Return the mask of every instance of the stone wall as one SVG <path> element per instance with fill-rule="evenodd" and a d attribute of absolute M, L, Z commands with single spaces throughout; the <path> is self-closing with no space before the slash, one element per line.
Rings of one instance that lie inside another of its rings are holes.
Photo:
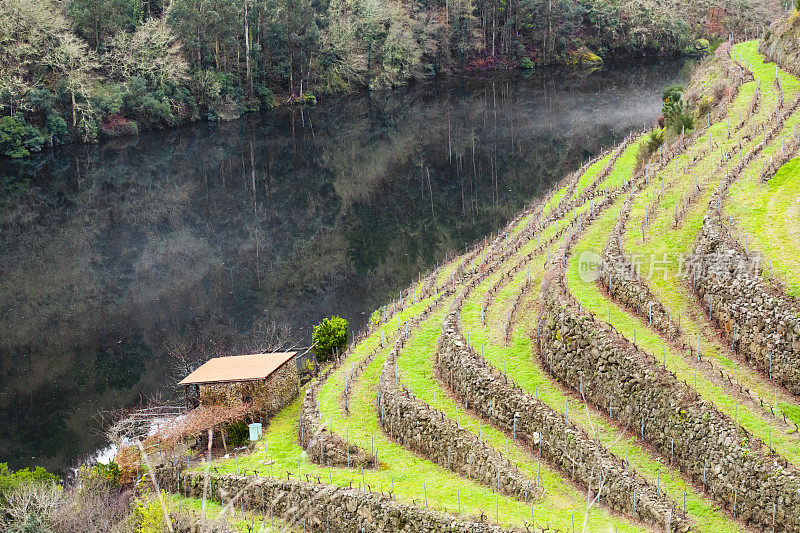
<path fill-rule="evenodd" d="M 200 404 L 205 405 L 231 405 L 244 402 L 253 404 L 256 411 L 264 412 L 267 418 L 271 417 L 287 405 L 297 396 L 299 389 L 299 379 L 294 358 L 285 363 L 263 381 L 255 381 L 224 383 L 213 383 L 200 385 Z"/>
<path fill-rule="evenodd" d="M 678 320 L 669 313 L 658 298 L 653 294 L 648 285 L 641 280 L 640 273 L 623 253 L 622 240 L 630 214 L 632 204 L 640 193 L 657 173 L 665 169 L 675 157 L 685 152 L 686 148 L 695 145 L 695 141 L 706 132 L 711 122 L 700 127 L 689 136 L 680 136 L 676 143 L 667 147 L 662 146 L 658 153 L 658 160 L 644 167 L 640 172 L 630 194 L 624 199 L 620 216 L 608 240 L 603 252 L 601 273 L 598 280 L 610 297 L 635 313 L 644 317 L 652 328 L 671 340 L 675 340 L 681 334 Z M 742 68 L 725 58 L 726 70 L 735 69 L 727 75 L 735 80 L 734 87 L 725 101 L 719 105 L 716 111 L 715 120 L 720 119 L 727 111 L 727 106 L 742 83 L 748 77 L 738 71 Z M 708 154 L 710 147 L 701 147 L 699 151 L 693 149 L 689 154 L 689 163 L 680 173 L 685 173 L 692 169 L 698 161 Z M 681 205 L 675 215 L 676 227 L 688 208 L 688 203 L 696 199 L 701 189 L 697 184 L 687 199 L 687 205 Z M 739 172 L 763 146 L 762 142 L 750 152 L 733 168 L 733 172 Z M 647 210 L 648 218 L 654 218 L 664 190 L 664 186 Z M 733 127 L 736 132 L 743 127 L 752 111 Z M 749 132 L 744 137 L 740 134 L 740 149 L 742 142 L 750 140 Z M 732 151 L 724 161 L 717 161 L 720 168 L 732 155 Z M 757 89 L 754 102 L 758 102 Z M 643 225 L 643 231 L 647 230 L 647 225 Z M 755 105 L 751 103 L 751 108 L 755 110 Z"/>
<path fill-rule="evenodd" d="M 601 503 L 615 510 L 657 526 L 660 530 L 687 531 L 690 524 L 674 507 L 667 497 L 643 478 L 630 470 L 601 444 L 542 402 L 525 393 L 489 365 L 469 347 L 460 333 L 455 314 L 451 314 L 445 322 L 438 352 L 438 367 L 442 381 L 446 382 L 466 407 L 473 409 L 507 433 L 525 442 L 546 461 L 562 470 L 568 478 L 590 488 L 594 496 L 602 482 Z"/>
<path fill-rule="evenodd" d="M 691 263 L 696 266 L 692 271 L 693 286 L 699 300 L 735 351 L 747 361 L 795 394 L 800 394 L 800 304 L 777 289 L 768 285 L 760 275 L 760 267 L 757 255 L 745 253 L 734 240 L 726 236 L 727 231 L 714 216 L 708 214 L 693 249 Z"/>
<path fill-rule="evenodd" d="M 560 280 L 553 280 L 543 295 L 539 335 L 541 354 L 545 366 L 558 379 L 576 390 L 580 389 L 589 401 L 609 412 L 611 417 L 633 428 L 648 442 L 739 518 L 751 525 L 768 528 L 772 525 L 774 504 L 776 531 L 799 531 L 800 524 L 800 480 L 793 468 L 780 466 L 786 462 L 779 457 L 769 456 L 760 442 L 728 418 L 713 405 L 696 395 L 691 388 L 601 321 L 577 311 L 578 305 Z"/>
<path fill-rule="evenodd" d="M 790 104 L 774 109 L 772 126 L 763 139 L 739 160 L 712 195 L 709 204 L 709 212 L 704 219 L 702 227 L 694 244 L 689 262 L 692 286 L 699 301 L 736 352 L 747 361 L 795 394 L 800 394 L 800 303 L 780 289 L 772 286 L 761 279 L 761 270 L 756 256 L 748 254 L 730 234 L 730 227 L 726 229 L 722 221 L 724 200 L 731 184 L 743 171 L 784 128 L 786 119 L 800 108 L 800 93 Z"/>
<path fill-rule="evenodd" d="M 289 525 L 306 531 L 342 533 L 365 532 L 450 533 L 464 532 L 475 533 L 497 533 L 508 531 L 487 523 L 402 503 L 386 495 L 332 485 L 292 479 L 281 479 L 247 476 L 215 476 L 209 478 L 208 499 L 226 504 L 235 498 L 237 507 L 254 510 L 266 517 L 275 516 Z M 158 483 L 165 490 L 197 498 L 203 498 L 205 479 L 204 473 L 186 471 L 182 472 L 175 468 L 164 468 L 157 472 Z"/>
<path fill-rule="evenodd" d="M 319 391 L 330 375 L 334 372 L 349 358 L 356 346 L 363 341 L 378 327 L 386 323 L 405 307 L 411 294 L 410 289 L 408 289 L 403 300 L 396 300 L 382 308 L 378 321 L 370 324 L 355 337 L 351 345 L 341 356 L 337 354 L 331 366 L 324 372 L 311 381 L 305 393 L 301 407 L 298 434 L 300 444 L 309 454 L 311 460 L 323 465 L 355 467 L 356 466 L 377 468 L 378 458 L 338 435 L 322 423 L 316 398 Z M 349 382 L 362 372 L 368 363 L 377 353 L 377 348 L 353 368 L 347 380 L 347 385 L 343 391 L 344 412 L 349 415 Z M 431 284 L 426 282 L 426 288 L 420 297 L 424 298 L 430 295 Z M 435 278 L 439 269 L 435 269 L 428 277 Z M 381 341 L 380 348 L 384 347 Z"/>
<path fill-rule="evenodd" d="M 798 36 L 800 36 L 800 20 L 796 16 L 792 16 L 776 20 L 769 29 L 767 34 L 762 36 L 759 43 L 759 50 L 769 61 L 778 63 L 781 68 L 795 75 L 800 77 L 800 48 L 798 44 Z"/>
<path fill-rule="evenodd" d="M 621 241 L 630 212 L 631 206 L 638 194 L 628 194 L 623 204 L 620 217 L 611 235 L 603 252 L 601 273 L 598 280 L 610 297 L 634 312 L 643 315 L 649 320 L 649 325 L 672 340 L 680 334 L 677 322 L 667 311 L 662 304 L 652 293 L 647 285 L 640 278 L 640 274 L 634 266 L 624 255 L 621 248 Z M 640 181 L 639 191 L 647 181 Z"/>
<path fill-rule="evenodd" d="M 476 480 L 498 492 L 515 497 L 527 503 L 541 495 L 541 490 L 498 451 L 484 443 L 471 432 L 459 427 L 457 423 L 413 396 L 409 391 L 399 386 L 397 382 L 397 355 L 409 337 L 409 333 L 403 333 L 387 356 L 379 382 L 377 407 L 379 422 L 390 438 L 397 441 L 407 448 L 428 458 L 433 462 L 465 477 Z M 414 327 L 424 319 L 424 315 L 412 321 Z"/>
<path fill-rule="evenodd" d="M 312 461 L 322 465 L 354 467 L 360 466 L 372 468 L 376 467 L 376 458 L 356 445 L 347 441 L 333 432 L 321 422 L 317 404 L 315 387 L 312 385 L 307 388 L 301 408 L 299 427 L 299 443 L 305 449 Z"/>

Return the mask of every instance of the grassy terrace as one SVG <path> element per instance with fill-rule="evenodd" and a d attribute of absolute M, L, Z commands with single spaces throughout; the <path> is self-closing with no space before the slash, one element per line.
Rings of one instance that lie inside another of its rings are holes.
<path fill-rule="evenodd" d="M 506 348 L 496 341 L 497 333 L 493 334 L 493 327 L 498 327 L 498 320 L 489 321 L 487 330 L 481 326 L 480 307 L 484 294 L 495 280 L 489 278 L 479 285 L 465 303 L 460 317 L 470 336 L 470 341 L 474 348 L 481 353 L 497 368 L 501 369 L 516 383 L 529 393 L 534 394 L 556 411 L 562 412 L 566 404 L 571 419 L 591 435 L 598 429 L 602 443 L 621 458 L 627 456 L 634 468 L 655 484 L 657 480 L 675 502 L 681 504 L 686 490 L 687 511 L 697 522 L 698 531 L 735 531 L 742 530 L 741 526 L 725 515 L 715 511 L 715 504 L 700 494 L 690 485 L 685 482 L 677 471 L 666 465 L 664 459 L 654 454 L 632 434 L 619 427 L 599 412 L 589 407 L 572 391 L 566 390 L 556 382 L 541 368 L 538 358 L 530 356 L 535 350 L 525 330 L 535 331 L 534 316 L 519 317 L 523 322 Z M 615 205 L 592 230 L 596 232 L 597 239 L 602 239 L 613 226 L 619 214 L 620 198 Z M 530 293 L 538 293 L 543 269 L 543 260 L 532 262 Z M 516 285 L 525 282 L 521 272 L 506 288 L 513 293 Z M 624 175 L 629 170 L 624 167 L 625 161 L 621 159 L 614 171 Z M 584 303 L 588 306 L 589 294 L 584 294 Z M 627 164 L 636 164 L 634 156 Z M 557 249 L 557 243 L 550 251 Z"/>
<path fill-rule="evenodd" d="M 555 251 L 556 247 L 552 247 L 544 254 L 540 254 L 540 259 L 536 259 L 530 262 L 539 264 L 539 277 L 535 277 L 531 266 L 517 273 L 511 282 L 504 281 L 502 286 L 495 296 L 490 307 L 488 315 L 485 320 L 493 326 L 489 331 L 492 336 L 492 341 L 496 343 L 502 343 L 505 337 L 503 329 L 513 299 L 526 279 L 530 276 L 532 286 L 528 290 L 526 298 L 530 299 L 530 293 L 535 294 L 541 281 L 540 277 L 542 264 L 547 255 Z M 617 187 L 625 180 L 629 178 L 636 164 L 638 154 L 643 141 L 639 139 L 628 146 L 617 160 L 612 170 L 598 185 L 598 190 L 608 189 Z M 572 210 L 569 216 L 573 217 L 588 209 L 588 205 L 584 204 Z M 597 171 L 593 171 L 591 177 L 597 177 Z M 543 234 L 543 238 L 549 238 L 548 234 Z M 587 169 L 587 174 L 593 169 Z M 528 253 L 529 249 L 523 252 Z M 581 180 L 585 180 L 582 175 Z"/>
<path fill-rule="evenodd" d="M 773 178 L 764 184 L 758 182 L 760 167 L 743 175 L 741 179 L 731 187 L 729 200 L 725 206 L 726 213 L 733 216 L 740 231 L 737 235 L 739 242 L 744 244 L 746 236 L 749 249 L 758 249 L 766 258 L 766 274 L 783 281 L 789 293 L 795 296 L 800 296 L 800 207 L 800 180 L 796 179 L 800 172 L 800 159 L 794 159 L 781 167 Z M 796 114 L 791 121 L 795 125 L 800 119 Z"/>
<path fill-rule="evenodd" d="M 245 456 L 214 462 L 219 474 L 257 471 L 261 475 L 314 477 L 329 483 L 394 494 L 401 501 L 449 512 L 475 516 L 485 515 L 489 521 L 519 528 L 530 521 L 567 531 L 582 529 L 587 495 L 570 481 L 568 474 L 539 462 L 537 453 L 504 432 L 482 423 L 476 413 L 465 409 L 435 374 L 436 345 L 453 298 L 423 297 L 430 278 L 415 283 L 402 303 L 405 307 L 361 341 L 320 388 L 318 398 L 323 425 L 369 452 L 377 447 L 380 467 L 376 470 L 319 467 L 298 444 L 299 398 L 275 417 L 267 427 L 265 441 Z M 623 208 L 623 194 L 589 226 L 572 248 L 567 271 L 567 287 L 585 307 L 639 345 L 726 414 L 795 465 L 800 465 L 799 436 L 759 405 L 758 398 L 771 405 L 776 402 L 776 388 L 767 378 L 738 361 L 706 320 L 680 271 L 686 267 L 676 259 L 688 255 L 707 211 L 710 196 L 732 166 L 767 135 L 771 125 L 759 130 L 766 114 L 781 104 L 774 82 L 776 74 L 783 85 L 784 105 L 794 102 L 800 82 L 761 58 L 755 40 L 734 46 L 733 59 L 753 73 L 754 80 L 741 86 L 724 119 L 712 125 L 682 154 L 674 158 L 634 199 L 622 246 L 628 255 L 668 260 L 647 283 L 675 318 L 680 312 L 683 341 L 701 349 L 703 363 L 657 334 L 646 321 L 606 298 L 594 281 L 580 280 L 578 259 L 583 251 L 602 252 Z M 589 434 L 597 434 L 604 445 L 652 483 L 659 485 L 680 508 L 684 502 L 697 531 L 747 531 L 701 491 L 630 430 L 583 402 L 578 393 L 551 379 L 536 355 L 536 322 L 544 264 L 563 242 L 561 237 L 528 260 L 527 256 L 588 209 L 588 204 L 579 205 L 532 237 L 524 235 L 518 249 L 500 262 L 506 248 L 539 216 L 544 219 L 574 187 L 573 199 L 596 183 L 598 192 L 616 188 L 634 173 L 647 137 L 643 136 L 626 147 L 607 176 L 600 178 L 600 172 L 613 156 L 609 152 L 547 198 L 540 208 L 529 210 L 506 227 L 500 237 L 447 262 L 431 278 L 437 289 L 461 285 L 485 265 L 494 269 L 471 290 L 460 311 L 461 323 L 472 347 L 519 386 L 559 412 L 568 411 L 569 418 Z M 399 379 L 414 395 L 507 457 L 535 483 L 540 472 L 545 496 L 531 505 L 495 493 L 492 489 L 439 466 L 388 438 L 380 427 L 376 406 L 377 386 L 384 362 L 399 333 L 424 308 L 432 313 L 416 327 L 398 357 Z M 800 179 L 800 159 L 793 160 L 765 185 L 758 182 L 762 164 L 791 135 L 800 113 L 788 119 L 782 133 L 747 167 L 732 187 L 726 207 L 742 240 L 747 234 L 749 246 L 769 251 L 773 273 L 783 279 L 792 293 L 800 292 Z M 599 506 L 589 512 L 587 531 L 640 531 L 648 528 Z M 352 387 L 349 416 L 344 413 L 339 399 L 351 370 L 373 352 L 377 354 Z M 800 400 L 777 389 L 778 408 L 800 423 Z M 674 228 L 674 214 L 688 189 L 697 184 L 702 188 Z M 728 128 L 742 121 L 760 85 L 758 106 L 739 131 L 729 135 Z M 718 371 L 734 376 L 736 383 L 748 388 L 756 399 L 728 384 Z M 513 301 L 520 298 L 508 339 L 504 333 Z M 644 238 L 641 229 L 647 208 L 661 194 L 655 213 L 648 217 Z M 711 78 L 700 81 L 710 91 L 722 70 L 709 69 Z M 497 289 L 483 318 L 481 308 L 489 290 Z M 759 132 L 740 149 L 738 134 Z M 510 278 L 502 274 L 517 266 L 523 267 Z M 258 519 L 247 515 L 235 518 L 243 523 Z M 185 498 L 180 504 L 200 505 Z"/>
<path fill-rule="evenodd" d="M 568 267 L 567 278 L 570 291 L 580 299 L 586 309 L 593 312 L 602 319 L 607 319 L 609 308 L 611 309 L 611 324 L 631 339 L 636 329 L 638 345 L 650 353 L 658 353 L 661 360 L 661 347 L 665 344 L 655 335 L 648 332 L 646 326 L 622 308 L 607 299 L 600 291 L 595 283 L 581 281 L 579 274 L 578 258 L 583 251 L 600 249 L 604 245 L 609 233 L 613 228 L 621 212 L 622 202 L 621 198 L 595 222 L 573 248 Z M 674 469 L 668 467 L 669 458 L 664 458 L 650 452 L 642 441 L 631 434 L 624 445 L 629 446 L 629 455 L 634 448 L 636 452 L 631 460 L 638 470 L 645 472 L 648 478 L 655 479 L 655 468 L 659 469 L 661 482 L 666 485 L 668 493 L 678 501 L 682 501 L 683 491 L 687 490 L 687 509 L 698 522 L 697 529 L 704 531 L 726 531 L 743 530 L 743 526 L 734 522 L 732 518 L 716 510 L 717 506 L 708 498 L 701 494 Z M 667 366 L 683 366 L 679 356 L 667 351 Z M 700 379 L 698 381 L 698 391 L 705 395 L 707 391 L 702 388 Z M 604 442 L 608 442 L 613 436 L 601 434 Z M 619 444 L 612 448 L 615 453 L 619 453 Z"/>
<path fill-rule="evenodd" d="M 800 162 L 794 160 L 784 165 L 776 175 L 764 185 L 760 181 L 760 170 L 771 154 L 780 149 L 781 143 L 789 140 L 793 136 L 794 127 L 800 123 L 800 113 L 796 112 L 786 120 L 783 130 L 763 152 L 760 158 L 731 186 L 725 207 L 726 213 L 732 216 L 738 229 L 738 239 L 742 244 L 747 239 L 748 247 L 757 249 L 768 259 L 767 272 L 784 282 L 789 293 L 800 297 L 800 209 L 798 205 L 800 198 L 800 184 L 796 178 L 800 169 Z M 736 57 L 767 78 L 774 78 L 776 70 L 775 63 L 766 63 L 757 51 L 756 43 L 752 41 L 738 46 L 741 51 Z M 790 103 L 797 97 L 800 80 L 780 69 L 776 69 L 783 86 L 785 100 Z"/>
<path fill-rule="evenodd" d="M 565 228 L 574 217 L 586 211 L 588 204 L 584 204 L 572 210 L 567 218 L 561 219 L 551 224 L 535 238 L 528 240 L 511 257 L 507 259 L 500 271 L 493 273 L 490 277 L 493 281 L 492 286 L 500 280 L 504 282 L 507 278 L 500 279 L 502 273 L 526 260 L 526 255 L 536 250 L 542 244 L 553 238 L 559 231 Z M 501 313 L 495 303 L 503 303 L 513 298 L 517 286 L 511 287 L 507 284 L 502 286 L 486 313 L 485 320 L 493 320 L 504 323 L 507 310 Z M 515 280 L 524 278 L 531 267 L 530 263 L 536 262 L 535 257 L 527 266 L 514 275 Z M 499 331 L 500 339 L 503 331 Z"/>
<path fill-rule="evenodd" d="M 577 198 L 582 192 L 594 182 L 596 177 L 606 164 L 610 161 L 612 154 L 608 154 L 589 166 L 586 170 L 580 177 L 574 193 L 573 194 L 573 198 Z"/>
<path fill-rule="evenodd" d="M 683 330 L 687 331 L 684 339 L 696 348 L 699 340 L 703 358 L 713 360 L 716 368 L 720 369 L 762 398 L 765 403 L 774 404 L 776 388 L 771 382 L 745 365 L 737 363 L 734 376 L 734 361 L 727 346 L 721 345 L 713 329 L 696 309 L 690 289 L 678 270 L 681 266 L 677 258 L 687 255 L 700 229 L 707 207 L 709 197 L 724 175 L 725 170 L 718 165 L 713 176 L 710 160 L 708 155 L 696 165 L 696 174 L 710 176 L 704 192 L 685 216 L 679 228 L 674 229 L 672 215 L 683 189 L 694 183 L 695 175 L 681 174 L 673 187 L 666 190 L 660 204 L 656 219 L 651 223 L 647 241 L 643 243 L 638 228 L 653 191 L 661 186 L 656 179 L 639 197 L 633 206 L 624 241 L 624 248 L 632 257 L 659 258 L 666 257 L 670 258 L 665 270 L 646 280 L 654 294 L 661 297 L 665 306 L 676 319 L 680 311 Z M 732 418 L 738 416 L 747 428 L 767 442 L 771 439 L 775 447 L 790 460 L 797 457 L 797 436 L 789 434 L 794 428 L 783 424 L 777 424 L 770 413 L 761 407 L 748 396 L 740 393 L 721 379 L 717 370 L 711 370 L 707 364 L 697 364 L 696 359 L 686 352 L 674 360 L 675 367 L 670 367 L 670 356 L 667 360 L 668 367 L 683 372 L 678 374 L 692 384 L 697 372 L 698 388 L 714 384 L 711 399 Z M 757 84 L 760 80 L 764 106 L 774 105 L 777 94 L 773 86 L 774 68 L 755 68 L 756 81 L 744 85 L 730 110 L 732 114 L 743 114 Z M 697 142 L 704 143 L 713 140 L 728 150 L 738 152 L 738 142 L 733 139 L 727 140 L 726 124 L 721 122 L 711 127 Z M 796 399 L 777 389 L 779 407 L 789 414 L 797 413 Z M 744 56 L 743 49 L 749 53 L 749 66 L 756 62 L 751 42 L 736 46 L 737 57 Z M 757 160 L 746 167 L 745 174 L 761 167 Z M 652 353 L 661 357 L 663 346 L 656 345 Z M 757 111 L 751 120 L 758 121 L 764 116 Z M 635 326 L 643 335 L 646 323 Z M 662 173 L 662 177 L 674 173 L 669 167 Z M 731 162 L 737 161 L 743 154 L 737 152 Z M 674 164 L 679 166 L 681 158 L 677 158 Z M 675 355 L 668 347 L 668 355 Z"/>
<path fill-rule="evenodd" d="M 225 520 L 233 530 L 245 533 L 250 533 L 256 531 L 283 531 L 287 526 L 284 521 L 269 516 L 269 502 L 266 502 L 265 509 L 254 511 L 243 511 L 238 507 L 231 507 L 226 511 Z M 200 514 L 202 510 L 202 500 L 198 498 L 187 497 L 176 494 L 169 494 L 165 499 L 165 504 L 171 513 L 178 512 L 182 510 L 190 510 Z M 223 505 L 214 501 L 206 500 L 206 517 L 213 519 L 219 519 L 223 509 Z"/>
<path fill-rule="evenodd" d="M 368 366 L 354 393 L 353 412 L 350 418 L 337 421 L 334 429 L 340 434 L 349 436 L 350 440 L 370 449 L 373 441 L 378 450 L 381 466 L 377 471 L 342 468 L 323 468 L 309 461 L 307 455 L 297 444 L 297 426 L 300 404 L 299 399 L 273 419 L 267 428 L 266 445 L 267 451 L 260 445 L 254 453 L 239 458 L 214 463 L 220 473 L 233 473 L 244 470 L 258 470 L 263 476 L 271 471 L 266 462 L 273 461 L 271 472 L 285 477 L 289 471 L 296 477 L 299 468 L 301 474 L 308 474 L 342 486 L 360 486 L 363 478 L 370 490 L 389 493 L 393 485 L 396 497 L 406 502 L 424 506 L 425 494 L 430 508 L 454 511 L 460 498 L 462 514 L 480 515 L 482 511 L 493 520 L 497 509 L 501 524 L 521 524 L 531 516 L 531 508 L 521 502 L 497 494 L 479 484 L 461 477 L 407 450 L 392 441 L 380 430 L 374 406 L 377 383 L 388 348 Z M 412 337 L 410 344 L 426 342 L 424 331 L 433 324 L 439 329 L 444 311 L 444 307 L 434 313 Z M 330 413 L 339 410 L 336 398 L 320 399 L 322 413 Z M 539 511 L 542 520 L 547 521 L 547 516 Z"/>
<path fill-rule="evenodd" d="M 565 530 L 571 527 L 573 513 L 578 524 L 582 524 L 585 510 L 585 495 L 563 479 L 559 473 L 538 461 L 536 452 L 528 449 L 497 429 L 480 423 L 477 416 L 457 405 L 449 393 L 437 378 L 434 370 L 436 349 L 446 311 L 442 309 L 436 313 L 434 320 L 427 321 L 403 350 L 398 359 L 399 379 L 418 399 L 442 411 L 446 417 L 477 436 L 500 453 L 507 455 L 514 464 L 536 484 L 538 472 L 541 472 L 541 482 L 546 491 L 545 498 L 534 505 L 533 510 L 537 523 L 547 523 Z M 633 531 L 637 529 L 631 524 L 609 514 L 607 510 L 594 507 L 590 512 L 588 526 L 590 530 L 612 530 L 615 525 L 619 531 Z M 531 515 L 529 509 L 526 515 L 520 515 L 521 520 Z"/>

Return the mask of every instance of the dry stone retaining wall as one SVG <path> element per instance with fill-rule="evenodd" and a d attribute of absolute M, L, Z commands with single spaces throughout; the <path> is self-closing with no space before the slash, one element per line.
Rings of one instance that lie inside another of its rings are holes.
<path fill-rule="evenodd" d="M 692 264 L 697 266 L 692 271 L 693 286 L 701 303 L 736 352 L 748 362 L 765 373 L 795 394 L 800 394 L 800 306 L 797 301 L 765 283 L 759 275 L 758 257 L 744 252 L 734 240 L 726 237 L 726 230 L 710 213 L 706 218 L 692 252 Z"/>
<path fill-rule="evenodd" d="M 378 387 L 378 417 L 381 425 L 390 438 L 397 441 L 407 448 L 428 457 L 433 462 L 461 475 L 478 481 L 499 492 L 510 495 L 526 502 L 531 502 L 541 494 L 541 490 L 498 451 L 482 442 L 471 432 L 461 428 L 453 421 L 416 398 L 407 390 L 400 387 L 397 382 L 397 356 L 410 335 L 403 333 L 385 360 Z"/>
<path fill-rule="evenodd" d="M 318 410 L 314 387 L 310 385 L 304 396 L 300 414 L 299 431 L 300 445 L 308 452 L 311 459 L 319 464 L 331 466 L 342 466 L 353 467 L 357 466 L 374 467 L 376 462 L 374 457 L 354 444 L 348 442 L 322 424 Z"/>
<path fill-rule="evenodd" d="M 312 460 L 320 464 L 334 466 L 352 466 L 377 467 L 378 458 L 336 434 L 322 423 L 317 405 L 316 395 L 329 376 L 346 360 L 356 345 L 365 339 L 374 328 L 388 322 L 394 315 L 405 307 L 405 303 L 395 301 L 390 306 L 386 306 L 377 323 L 361 332 L 348 350 L 341 357 L 337 356 L 334 364 L 309 384 L 303 399 L 298 430 L 300 444 L 309 454 Z M 339 400 L 344 404 L 343 410 L 349 414 L 350 383 L 354 382 L 383 346 L 383 339 L 379 348 L 371 352 L 351 370 L 346 379 L 346 385 Z M 454 289 L 450 288 L 441 293 L 436 290 L 436 302 L 452 293 Z M 430 296 L 431 284 L 426 282 L 425 288 L 420 296 L 420 300 Z M 436 270 L 428 276 L 435 279 L 440 269 Z M 409 290 L 406 300 L 412 295 Z"/>
<path fill-rule="evenodd" d="M 720 328 L 733 349 L 753 365 L 795 394 L 800 393 L 800 304 L 781 290 L 761 281 L 759 264 L 730 235 L 721 222 L 723 202 L 731 184 L 784 127 L 786 118 L 800 109 L 800 94 L 784 111 L 775 110 L 779 118 L 762 141 L 746 154 L 723 180 L 710 199 L 709 210 L 693 248 L 690 260 L 692 286 L 702 306 Z"/>
<path fill-rule="evenodd" d="M 700 398 L 686 385 L 625 339 L 614 334 L 600 321 L 576 312 L 577 304 L 560 281 L 554 280 L 543 295 L 540 335 L 541 354 L 546 366 L 561 381 L 576 389 L 580 387 L 587 399 L 609 411 L 611 416 L 632 427 L 645 439 L 721 502 L 739 518 L 752 525 L 771 528 L 774 511 L 777 530 L 800 531 L 800 481 L 793 469 L 780 467 L 781 458 L 767 457 L 760 443 L 713 406 Z"/>
<path fill-rule="evenodd" d="M 598 279 L 611 298 L 621 303 L 630 309 L 647 317 L 651 326 L 671 339 L 676 337 L 679 333 L 678 325 L 666 310 L 662 304 L 652 293 L 647 285 L 639 279 L 639 273 L 623 254 L 621 247 L 621 237 L 625 230 L 626 223 L 629 216 L 632 203 L 637 195 L 631 193 L 623 203 L 620 219 L 611 235 L 603 253 L 601 274 Z"/>
<path fill-rule="evenodd" d="M 468 346 L 459 330 L 455 314 L 451 314 L 445 322 L 439 347 L 438 364 L 440 376 L 461 399 L 465 406 L 472 408 L 506 432 L 518 437 L 540 453 L 545 460 L 558 467 L 572 479 L 590 488 L 594 497 L 602 480 L 603 486 L 600 501 L 614 510 L 656 525 L 660 530 L 687 531 L 690 524 L 674 508 L 666 496 L 635 473 L 626 469 L 623 463 L 600 444 L 545 404 L 522 391 L 493 369 Z"/>
<path fill-rule="evenodd" d="M 631 194 L 625 200 L 619 219 L 603 253 L 603 269 L 599 280 L 611 298 L 637 313 L 646 317 L 652 327 L 670 339 L 675 339 L 680 333 L 677 321 L 671 316 L 645 283 L 641 281 L 634 267 L 622 253 L 621 241 L 630 213 L 630 208 L 637 195 Z M 782 127 L 785 117 L 797 107 L 799 100 L 794 103 L 787 112 L 781 113 L 775 110 L 777 122 L 763 140 L 746 153 L 727 175 L 723 187 L 727 187 L 733 176 L 738 175 L 761 151 Z M 754 112 L 760 92 L 758 89 L 754 95 L 754 103 L 750 105 L 750 110 L 736 128 L 740 129 Z M 663 169 L 676 153 L 666 158 L 662 155 L 659 167 Z M 639 184 L 639 190 L 647 184 L 647 178 Z M 741 84 L 742 76 L 736 75 L 735 79 L 740 80 L 737 87 Z M 697 139 L 697 132 L 689 138 Z M 692 165 L 695 161 L 695 154 L 692 154 Z M 732 151 L 726 157 L 731 158 Z"/>
<path fill-rule="evenodd" d="M 310 482 L 294 479 L 281 479 L 230 475 L 232 476 L 210 476 L 208 495 L 209 499 L 226 504 L 236 498 L 237 506 L 260 512 L 266 517 L 275 516 L 296 527 L 302 527 L 305 531 L 342 533 L 365 532 L 440 533 L 500 533 L 504 530 L 494 525 L 402 503 L 386 495 L 327 484 Z M 165 468 L 156 472 L 161 488 L 171 492 L 179 492 L 186 497 L 203 498 L 205 479 L 204 473 L 186 471 L 182 472 L 175 468 Z"/>

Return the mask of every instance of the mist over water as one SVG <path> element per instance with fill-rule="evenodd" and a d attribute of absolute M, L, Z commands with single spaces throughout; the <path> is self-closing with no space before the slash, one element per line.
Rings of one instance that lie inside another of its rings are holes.
<path fill-rule="evenodd" d="M 458 78 L 423 84 L 402 90 L 328 99 L 314 109 L 284 108 L 228 123 L 204 124 L 110 141 L 97 146 L 71 146 L 22 161 L 0 161 L 0 460 L 15 468 L 37 464 L 61 471 L 104 444 L 97 412 L 136 404 L 160 388 L 166 396 L 176 393 L 167 354 L 178 347 L 201 348 L 225 355 L 282 340 L 283 344 L 308 345 L 313 323 L 337 313 L 359 329 L 372 312 L 445 257 L 497 230 L 528 202 L 547 192 L 553 183 L 629 133 L 653 122 L 661 110 L 661 88 L 682 78 L 679 64 L 661 64 L 597 72 L 582 78 L 547 72 L 490 79 Z"/>

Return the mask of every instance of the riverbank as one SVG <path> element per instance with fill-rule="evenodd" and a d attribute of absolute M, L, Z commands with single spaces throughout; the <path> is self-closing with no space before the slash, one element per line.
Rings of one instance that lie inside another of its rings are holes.
<path fill-rule="evenodd" d="M 417 5 L 390 2 L 362 4 L 348 0 L 337 3 L 268 3 L 239 0 L 223 9 L 195 5 L 189 0 L 131 10 L 78 0 L 67 10 L 49 0 L 12 0 L 0 15 L 0 60 L 9 74 L 0 81 L 1 156 L 21 159 L 50 146 L 132 135 L 202 120 L 225 121 L 262 108 L 286 101 L 309 103 L 329 95 L 397 87 L 454 73 L 558 65 L 576 66 L 618 59 L 701 55 L 719 39 L 756 33 L 781 11 L 776 0 L 744 0 L 732 10 L 726 0 L 702 5 L 674 0 L 659 3 L 623 2 L 611 8 L 602 2 L 549 4 L 545 14 L 536 7 L 499 4 Z"/>

